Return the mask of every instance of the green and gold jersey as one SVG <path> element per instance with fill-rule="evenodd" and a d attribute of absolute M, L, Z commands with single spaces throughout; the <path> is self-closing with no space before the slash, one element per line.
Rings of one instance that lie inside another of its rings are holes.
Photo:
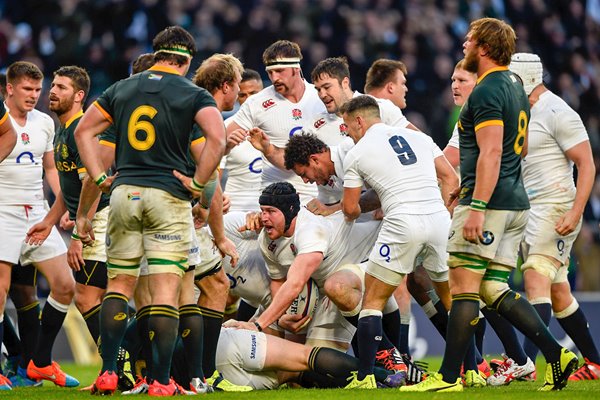
<path fill-rule="evenodd" d="M 82 185 L 81 180 L 86 173 L 86 170 L 81 161 L 74 137 L 74 132 L 84 112 L 80 112 L 75 115 L 56 131 L 54 139 L 54 158 L 59 178 L 62 195 L 69 214 L 70 219 L 75 219 L 79 202 Z M 109 205 L 109 198 L 107 194 L 102 194 L 97 210 L 98 212 Z"/>
<path fill-rule="evenodd" d="M 188 156 L 194 119 L 197 112 L 204 107 L 217 107 L 213 97 L 204 89 L 200 88 L 171 68 L 155 66 L 148 70 L 114 84 L 101 95 L 94 104 L 114 125 L 116 134 L 115 140 L 116 154 L 115 162 L 118 175 L 114 182 L 113 187 L 123 184 L 160 188 L 181 199 L 191 199 L 190 194 L 173 174 L 174 169 L 186 174 L 189 168 L 189 160 Z"/>
<path fill-rule="evenodd" d="M 461 190 L 459 203 L 463 205 L 470 205 L 475 184 L 476 166 L 480 152 L 477 144 L 476 135 L 479 129 L 488 126 L 498 125 L 503 127 L 503 149 L 498 181 L 487 207 L 491 209 L 510 210 L 521 210 L 529 208 L 529 202 L 524 187 L 521 175 L 521 155 L 525 141 L 530 113 L 530 106 L 522 85 L 519 79 L 505 67 L 497 67 L 488 71 L 478 79 L 477 84 L 461 111 L 458 123 L 460 153 Z"/>

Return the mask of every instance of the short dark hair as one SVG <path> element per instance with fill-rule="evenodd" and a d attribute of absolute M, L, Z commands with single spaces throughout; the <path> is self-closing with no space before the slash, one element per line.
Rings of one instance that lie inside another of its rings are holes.
<path fill-rule="evenodd" d="M 246 68 L 242 74 L 241 77 L 241 82 L 243 82 L 251 80 L 255 80 L 261 82 L 262 82 L 262 79 L 260 75 L 257 71 L 252 69 Z"/>
<path fill-rule="evenodd" d="M 262 56 L 263 62 L 266 65 L 274 61 L 279 58 L 298 58 L 302 61 L 302 55 L 300 47 L 297 43 L 286 40 L 278 40 L 265 49 Z"/>
<path fill-rule="evenodd" d="M 16 84 L 20 79 L 25 78 L 36 81 L 39 81 L 43 79 L 43 74 L 39 67 L 31 62 L 23 61 L 18 61 L 11 64 L 8 68 L 6 74 L 7 79 L 7 83 Z"/>
<path fill-rule="evenodd" d="M 153 40 L 152 44 L 154 53 L 155 62 L 164 61 L 173 62 L 178 65 L 184 65 L 195 54 L 196 48 L 194 39 L 191 34 L 184 29 L 178 26 L 170 26 L 158 33 Z"/>
<path fill-rule="evenodd" d="M 291 170 L 296 164 L 303 165 L 309 165 L 309 160 L 311 155 L 326 152 L 329 148 L 327 145 L 313 134 L 306 134 L 301 134 L 291 136 L 284 150 L 284 163 L 286 169 Z"/>
<path fill-rule="evenodd" d="M 346 114 L 351 115 L 358 111 L 363 110 L 373 115 L 380 116 L 380 110 L 376 100 L 372 96 L 366 95 L 362 95 L 353 98 L 345 103 L 340 107 L 340 114 Z"/>
<path fill-rule="evenodd" d="M 325 75 L 336 79 L 340 84 L 344 78 L 350 79 L 350 74 L 349 69 L 348 62 L 346 57 L 340 56 L 342 57 L 335 57 L 327 58 L 319 62 L 315 67 L 311 73 L 311 78 L 313 82 L 314 82 L 320 79 Z"/>
<path fill-rule="evenodd" d="M 132 74 L 136 74 L 147 70 L 154 65 L 155 61 L 155 56 L 151 53 L 145 53 L 140 55 L 133 61 L 132 66 Z"/>
<path fill-rule="evenodd" d="M 74 88 L 76 92 L 80 90 L 85 93 L 81 103 L 84 103 L 90 90 L 90 78 L 86 70 L 78 66 L 62 66 L 57 70 L 53 74 L 54 77 L 59 76 L 70 78 Z"/>
<path fill-rule="evenodd" d="M 367 73 L 365 88 L 364 89 L 367 93 L 375 89 L 381 88 L 394 79 L 396 74 L 396 70 L 400 70 L 405 76 L 407 73 L 407 69 L 405 64 L 401 61 L 388 59 L 378 59 L 372 64 Z"/>

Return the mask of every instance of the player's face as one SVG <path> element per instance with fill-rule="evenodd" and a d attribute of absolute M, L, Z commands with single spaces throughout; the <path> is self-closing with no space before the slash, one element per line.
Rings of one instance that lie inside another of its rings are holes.
<path fill-rule="evenodd" d="M 390 99 L 395 105 L 401 109 L 403 109 L 407 107 L 406 100 L 406 95 L 408 91 L 407 84 L 406 86 L 407 81 L 405 75 L 400 69 L 396 70 L 396 75 L 394 81 L 395 85 L 395 89 L 392 100 Z"/>
<path fill-rule="evenodd" d="M 277 239 L 284 235 L 285 222 L 285 218 L 282 212 L 278 208 L 271 206 L 260 206 L 261 210 L 261 221 L 264 230 L 268 237 L 272 240 Z"/>
<path fill-rule="evenodd" d="M 330 178 L 328 173 L 325 168 L 325 165 L 319 161 L 317 157 L 311 157 L 309 160 L 309 165 L 294 164 L 293 171 L 306 183 L 316 183 L 320 185 L 325 185 L 329 182 Z"/>
<path fill-rule="evenodd" d="M 222 111 L 229 111 L 233 109 L 239 93 L 240 89 L 241 75 L 236 71 L 236 75 L 233 81 L 224 83 L 223 89 L 227 88 L 227 92 L 224 94 L 223 109 Z"/>
<path fill-rule="evenodd" d="M 451 86 L 454 103 L 458 106 L 462 106 L 464 104 L 471 93 L 476 83 L 476 74 L 467 71 L 463 69 L 455 69 L 453 74 L 451 78 L 452 83 Z"/>
<path fill-rule="evenodd" d="M 355 144 L 360 140 L 361 136 L 361 132 L 357 117 L 355 115 L 354 117 L 347 114 L 343 114 L 344 123 L 346 123 L 348 136 L 351 137 Z"/>
<path fill-rule="evenodd" d="M 314 85 L 319 97 L 326 107 L 328 113 L 338 113 L 340 107 L 350 99 L 346 92 L 345 87 L 347 84 L 345 79 L 340 83 L 336 78 L 330 77 L 327 75 L 321 75 L 318 80 L 315 80 Z"/>
<path fill-rule="evenodd" d="M 463 52 L 465 56 L 464 69 L 470 72 L 477 73 L 479 65 L 479 48 L 476 43 L 472 38 L 472 33 L 469 32 L 463 45 Z"/>
<path fill-rule="evenodd" d="M 294 85 L 294 80 L 298 79 L 299 69 L 295 68 L 277 68 L 273 69 L 269 69 L 267 72 L 270 79 L 276 91 L 281 95 L 286 96 L 291 93 L 291 91 Z"/>
<path fill-rule="evenodd" d="M 40 97 L 42 88 L 42 80 L 34 80 L 27 78 L 22 78 L 15 84 L 7 84 L 7 92 L 12 99 L 13 103 L 19 112 L 28 112 L 34 109 Z"/>
<path fill-rule="evenodd" d="M 54 112 L 59 116 L 70 111 L 72 109 L 75 102 L 75 96 L 76 94 L 70 78 L 63 76 L 55 76 L 55 77 L 51 85 L 49 96 L 49 109 Z"/>
<path fill-rule="evenodd" d="M 252 95 L 257 93 L 261 91 L 263 87 L 262 82 L 252 79 L 240 83 L 240 90 L 238 94 L 238 101 L 241 106 L 251 95 Z"/>

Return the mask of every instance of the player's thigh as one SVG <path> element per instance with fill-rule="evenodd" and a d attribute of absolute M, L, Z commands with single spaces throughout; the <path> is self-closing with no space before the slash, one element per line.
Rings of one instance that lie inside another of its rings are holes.
<path fill-rule="evenodd" d="M 27 222 L 28 212 L 25 206 L 0 206 L 0 232 L 2 232 L 2 240 L 0 240 L 0 260 L 14 265 L 18 263 L 24 243 L 25 237 L 28 227 Z"/>
<path fill-rule="evenodd" d="M 342 316 L 336 305 L 325 295 L 321 295 L 312 319 L 307 328 L 307 343 L 314 341 L 323 341 L 333 344 L 329 347 L 337 347 L 347 348 L 355 332 L 356 328 Z"/>
<path fill-rule="evenodd" d="M 139 193 L 144 193 L 145 188 L 128 185 L 120 185 L 112 190 L 110 201 L 110 209 L 108 217 L 106 240 L 106 252 L 109 263 L 114 263 L 110 259 L 121 260 L 131 260 L 141 258 L 144 253 L 142 240 L 144 205 Z"/>

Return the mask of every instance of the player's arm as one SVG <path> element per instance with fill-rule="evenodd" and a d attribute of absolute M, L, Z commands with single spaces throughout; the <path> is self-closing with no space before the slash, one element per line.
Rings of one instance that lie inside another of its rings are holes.
<path fill-rule="evenodd" d="M 576 145 L 565 152 L 566 157 L 573 162 L 577 168 L 576 196 L 572 208 L 560 218 L 555 227 L 557 234 L 566 235 L 574 231 L 580 220 L 594 184 L 596 170 L 589 139 Z"/>
<path fill-rule="evenodd" d="M 457 188 L 459 184 L 459 180 L 457 175 L 454 169 L 446 157 L 442 155 L 435 158 L 435 164 L 436 174 L 440 184 L 440 188 L 444 204 L 448 204 L 450 198 L 450 194 Z"/>
<path fill-rule="evenodd" d="M 444 155 L 452 167 L 455 169 L 459 166 L 460 160 L 460 154 L 459 149 L 453 146 L 447 145 L 444 149 L 443 151 Z"/>
<path fill-rule="evenodd" d="M 60 183 L 57 170 L 54 161 L 54 156 L 53 151 L 48 151 L 43 154 L 42 159 L 42 163 L 44 171 L 44 176 L 54 195 L 57 197 L 61 190 L 60 187 Z"/>
<path fill-rule="evenodd" d="M 480 153 L 477 160 L 476 167 L 476 179 L 472 199 L 482 201 L 486 203 L 489 202 L 497 183 L 499 175 L 502 154 L 503 126 L 499 125 L 490 125 L 479 128 L 476 132 L 476 138 Z M 471 209 L 463 228 L 463 237 L 467 240 L 477 244 L 479 239 L 483 240 L 483 225 L 485 217 L 484 211 Z"/>
<path fill-rule="evenodd" d="M 360 187 L 350 188 L 348 187 L 344 187 L 343 197 L 341 202 L 342 204 L 342 210 L 347 220 L 352 221 L 356 219 L 360 216 L 361 212 L 361 208 L 359 202 L 361 195 L 362 188 Z"/>
<path fill-rule="evenodd" d="M 206 202 L 205 205 L 211 204 L 218 178 L 217 168 L 224 153 L 225 143 L 225 130 L 222 117 L 217 107 L 202 107 L 195 115 L 195 121 L 201 129 L 204 135 L 205 141 L 202 147 L 198 146 L 192 146 L 191 150 L 196 166 L 194 180 L 197 184 L 206 186 L 207 193 L 204 193 Z"/>
<path fill-rule="evenodd" d="M 267 158 L 267 160 L 277 167 L 281 169 L 285 170 L 284 149 L 276 146 L 270 143 L 270 139 L 262 129 L 256 127 L 249 130 L 249 140 L 251 144 Z"/>
<path fill-rule="evenodd" d="M 112 123 L 109 116 L 101 111 L 96 102 L 93 106 L 89 107 L 84 114 L 75 130 L 74 135 L 80 157 L 89 175 L 94 181 L 105 173 L 105 169 L 101 158 L 98 152 L 98 141 L 96 137 L 106 130 Z M 86 208 L 83 214 L 87 214 L 90 208 Z"/>
<path fill-rule="evenodd" d="M 4 117 L 4 121 L 0 125 L 0 163 L 11 153 L 15 146 L 17 138 L 17 134 L 12 125 L 10 118 L 8 116 L 7 112 Z"/>
<path fill-rule="evenodd" d="M 310 277 L 320 265 L 323 260 L 323 252 L 311 252 L 297 255 L 289 269 L 285 281 L 273 296 L 271 304 L 255 321 L 263 328 L 268 326 L 277 320 L 280 316 L 284 314 L 293 301 L 300 293 Z"/>

